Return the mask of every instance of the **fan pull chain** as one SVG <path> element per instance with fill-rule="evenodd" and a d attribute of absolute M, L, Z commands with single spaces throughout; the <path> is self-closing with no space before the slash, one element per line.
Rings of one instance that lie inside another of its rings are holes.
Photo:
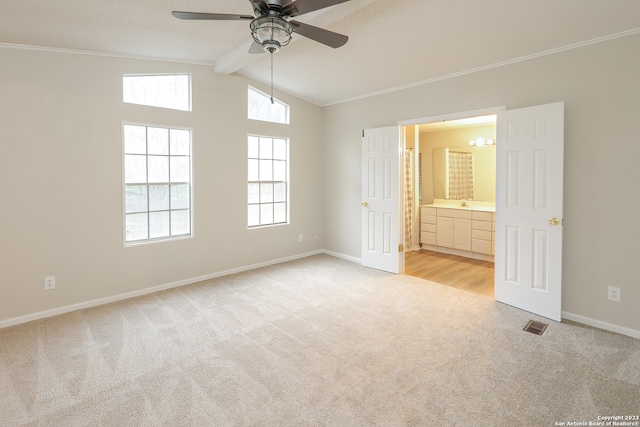
<path fill-rule="evenodd" d="M 273 50 L 270 51 L 271 67 L 271 96 L 270 100 L 272 105 L 274 104 L 273 93 Z"/>

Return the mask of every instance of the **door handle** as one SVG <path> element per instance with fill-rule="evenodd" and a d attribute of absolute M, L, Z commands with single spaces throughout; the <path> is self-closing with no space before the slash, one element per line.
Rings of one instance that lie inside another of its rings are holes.
<path fill-rule="evenodd" d="M 368 207 L 368 203 L 366 201 L 362 203 L 363 208 L 364 207 Z"/>
<path fill-rule="evenodd" d="M 551 225 L 555 226 L 559 225 L 559 219 L 555 217 L 553 217 L 549 219 L 548 223 Z"/>

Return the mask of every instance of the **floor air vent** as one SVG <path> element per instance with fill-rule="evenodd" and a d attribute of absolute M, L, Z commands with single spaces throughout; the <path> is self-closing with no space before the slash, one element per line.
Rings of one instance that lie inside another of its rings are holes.
<path fill-rule="evenodd" d="M 548 324 L 546 324 L 532 320 L 530 320 L 525 327 L 524 330 L 525 331 L 533 333 L 537 335 L 542 335 L 545 331 L 548 326 Z"/>

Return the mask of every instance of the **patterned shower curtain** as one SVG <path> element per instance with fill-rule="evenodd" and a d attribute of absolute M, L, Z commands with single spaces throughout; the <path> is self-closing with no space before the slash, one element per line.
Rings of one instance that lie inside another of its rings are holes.
<path fill-rule="evenodd" d="M 454 200 L 473 200 L 474 196 L 473 175 L 473 154 L 469 152 L 463 152 L 449 151 L 449 199 Z"/>
<path fill-rule="evenodd" d="M 405 234 L 404 239 L 404 247 L 405 251 L 410 250 L 412 242 L 412 235 L 413 189 L 413 150 L 410 148 L 406 150 L 405 161 L 405 171 L 404 194 L 404 213 L 405 225 L 404 230 Z"/>

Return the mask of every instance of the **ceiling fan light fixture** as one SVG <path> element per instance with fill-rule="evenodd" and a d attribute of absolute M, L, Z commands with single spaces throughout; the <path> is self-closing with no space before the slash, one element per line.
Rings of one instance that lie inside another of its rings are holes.
<path fill-rule="evenodd" d="M 293 28 L 285 19 L 275 16 L 260 16 L 251 21 L 250 27 L 254 41 L 262 46 L 264 50 L 270 53 L 276 52 L 282 47 L 287 45 L 291 41 Z"/>

